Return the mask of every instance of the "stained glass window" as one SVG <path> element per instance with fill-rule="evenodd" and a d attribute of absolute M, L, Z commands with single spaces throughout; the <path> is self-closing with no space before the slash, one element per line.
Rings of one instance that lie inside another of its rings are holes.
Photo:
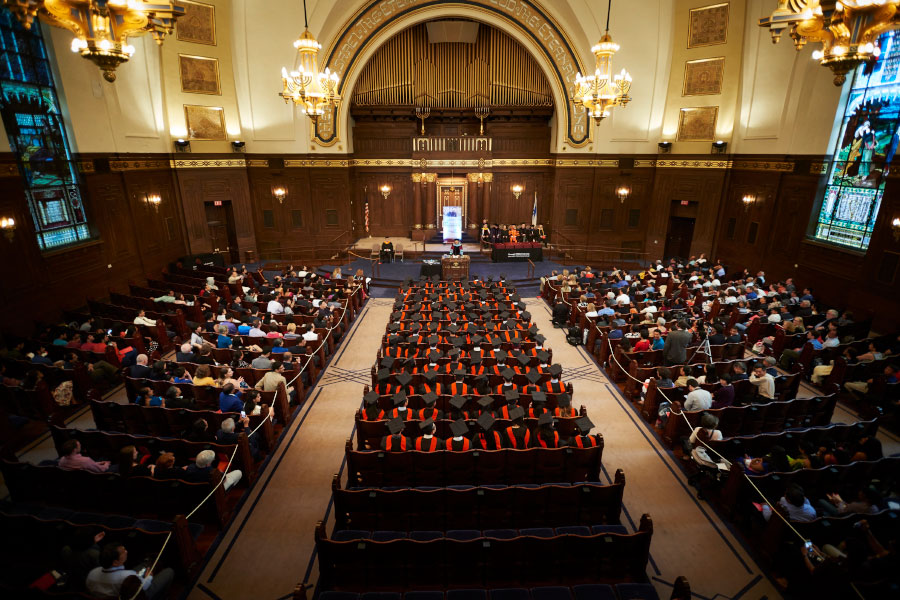
<path fill-rule="evenodd" d="M 900 140 L 900 71 L 900 32 L 892 31 L 882 35 L 879 40 L 881 54 L 876 64 L 872 68 L 858 67 L 844 110 L 840 114 L 841 124 L 815 226 L 814 238 L 828 242 L 861 250 L 868 248 L 880 206 L 887 176 Z"/>
<path fill-rule="evenodd" d="M 25 191 L 40 249 L 49 250 L 88 239 L 91 235 L 80 193 L 75 165 L 72 160 L 46 51 L 37 20 L 27 31 L 7 8 L 0 10 L 0 114 L 25 184 Z"/>

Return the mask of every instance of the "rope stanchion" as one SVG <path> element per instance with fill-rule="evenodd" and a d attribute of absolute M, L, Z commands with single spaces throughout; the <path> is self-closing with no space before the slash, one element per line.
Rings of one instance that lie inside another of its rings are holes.
<path fill-rule="evenodd" d="M 781 513 L 768 499 L 750 478 L 746 473 L 742 473 L 745 479 L 753 488 L 762 499 L 770 508 L 773 513 L 777 514 L 780 518 L 798 538 L 804 542 L 808 541 Z M 616 363 L 622 372 L 627 376 L 642 386 L 644 382 L 633 376 L 624 368 L 615 356 L 614 349 L 610 340 L 607 337 L 607 341 L 610 348 L 610 356 Z M 696 439 L 707 449 L 724 461 L 730 467 L 733 463 L 727 459 L 701 439 Z M 683 411 L 676 413 L 672 411 L 673 415 L 681 416 L 690 429 L 691 425 Z M 658 387 L 657 392 L 673 407 L 672 400 Z"/>

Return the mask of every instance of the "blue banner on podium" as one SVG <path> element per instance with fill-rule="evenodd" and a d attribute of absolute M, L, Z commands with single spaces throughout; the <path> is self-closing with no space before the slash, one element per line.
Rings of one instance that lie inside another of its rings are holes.
<path fill-rule="evenodd" d="M 462 238 L 462 224 L 461 207 L 457 206 L 443 206 L 443 213 L 442 225 L 443 235 L 443 239 L 445 243 L 454 240 Z"/>

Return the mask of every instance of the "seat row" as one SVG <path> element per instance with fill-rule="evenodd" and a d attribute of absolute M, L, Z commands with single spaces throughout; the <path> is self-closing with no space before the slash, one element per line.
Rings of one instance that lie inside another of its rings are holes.
<path fill-rule="evenodd" d="M 586 527 L 567 533 L 541 537 L 534 535 L 519 535 L 510 539 L 480 537 L 457 539 L 442 537 L 426 541 L 417 541 L 408 537 L 384 542 L 359 539 L 340 541 L 328 537 L 323 522 L 316 526 L 316 544 L 320 569 L 320 583 L 324 589 L 339 591 L 358 591 L 465 588 L 528 584 L 539 585 L 644 581 L 653 527 L 649 515 L 642 515 L 639 530 L 631 534 L 602 532 L 594 534 Z"/>
<path fill-rule="evenodd" d="M 773 446 L 780 446 L 787 449 L 794 447 L 803 442 L 808 442 L 818 448 L 825 440 L 834 443 L 840 443 L 861 436 L 874 436 L 878 430 L 878 419 L 867 421 L 860 421 L 852 424 L 834 423 L 827 426 L 805 428 L 781 432 L 762 433 L 754 435 L 733 437 L 708 443 L 714 450 L 727 458 L 740 458 L 746 455 L 753 457 L 765 456 L 770 452 Z"/>
<path fill-rule="evenodd" d="M 469 411 L 476 407 L 476 398 L 480 399 L 486 397 L 492 400 L 491 410 L 496 410 L 508 404 L 504 394 L 493 393 L 480 396 L 465 395 L 467 402 L 460 410 Z M 441 393 L 435 403 L 435 408 L 448 415 L 451 411 L 450 401 L 453 397 L 448 393 L 451 388 L 447 385 L 442 384 Z M 421 394 L 408 394 L 407 399 L 409 409 L 417 411 L 426 407 Z M 394 409 L 393 395 L 381 395 L 377 401 L 379 409 L 386 411 Z M 519 391 L 516 403 L 527 411 L 533 402 L 531 394 Z M 544 407 L 552 412 L 557 406 L 557 400 L 558 394 L 550 392 L 545 392 L 546 401 Z M 371 391 L 368 385 L 364 389 L 364 395 Z M 567 388 L 567 394 L 571 397 L 572 390 Z"/>
<path fill-rule="evenodd" d="M 485 450 L 418 452 L 353 451 L 351 440 L 347 440 L 345 448 L 348 470 L 348 487 L 370 486 L 379 487 L 395 485 L 408 486 L 445 486 L 457 484 L 470 485 L 539 483 L 550 481 L 578 482 L 599 480 L 602 455 L 602 444 L 592 448 L 545 448 Z"/>
<path fill-rule="evenodd" d="M 80 510 L 120 514 L 124 513 L 169 521 L 189 508 L 199 505 L 212 491 L 212 496 L 195 514 L 196 520 L 224 527 L 230 512 L 222 485 L 214 488 L 212 483 L 196 483 L 179 480 L 160 480 L 149 477 L 122 477 L 113 473 L 94 473 L 82 470 L 69 470 L 54 466 L 40 466 L 3 459 L 0 463 L 0 469 L 13 502 L 37 503 Z"/>
<path fill-rule="evenodd" d="M 404 593 L 377 592 L 358 594 L 351 592 L 324 592 L 319 595 L 319 600 L 659 600 L 659 596 L 651 584 L 641 583 L 625 583 L 616 585 L 602 584 L 586 584 L 569 586 L 545 586 L 530 588 L 515 587 L 496 589 L 464 589 L 443 591 L 412 591 Z M 690 600 L 691 596 L 689 585 L 684 577 L 679 577 L 669 600 Z M 306 600 L 305 590 L 300 590 L 292 600 Z"/>
<path fill-rule="evenodd" d="M 562 523 L 585 525 L 599 524 L 619 525 L 625 482 L 624 472 L 620 469 L 615 474 L 614 482 L 606 486 L 592 482 L 505 486 L 501 485 L 406 488 L 341 488 L 338 477 L 332 483 L 336 524 L 337 529 L 401 530 L 405 531 L 426 530 L 485 529 L 516 527 L 552 527 Z"/>

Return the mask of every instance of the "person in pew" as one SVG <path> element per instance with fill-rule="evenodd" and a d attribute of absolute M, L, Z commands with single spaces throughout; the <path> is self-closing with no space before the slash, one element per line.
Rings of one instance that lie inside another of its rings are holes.
<path fill-rule="evenodd" d="M 871 386 L 874 382 L 876 378 L 870 378 L 865 381 L 849 381 L 844 383 L 844 388 L 858 399 L 863 398 L 868 392 Z M 892 384 L 897 383 L 898 379 L 897 374 L 897 366 L 889 364 L 883 368 L 883 378 L 886 384 Z"/>
<path fill-rule="evenodd" d="M 187 342 L 183 344 L 176 353 L 176 357 L 175 358 L 176 362 L 192 362 L 195 357 L 193 346 Z"/>
<path fill-rule="evenodd" d="M 474 441 L 474 446 L 486 450 L 498 450 L 504 448 L 502 438 L 499 432 L 493 429 L 496 419 L 488 412 L 484 412 L 478 417 L 477 424 L 479 429 Z"/>
<path fill-rule="evenodd" d="M 241 398 L 241 392 L 235 388 L 234 384 L 228 383 L 223 386 L 219 396 L 219 410 L 224 413 L 231 412 L 243 412 L 243 402 Z"/>
<path fill-rule="evenodd" d="M 444 412 L 436 408 L 436 403 L 438 399 L 438 395 L 433 392 L 428 392 L 422 395 L 422 399 L 425 405 L 422 409 L 419 410 L 417 416 L 419 420 L 423 421 L 429 419 L 435 420 L 440 420 L 444 418 Z"/>
<path fill-rule="evenodd" d="M 228 328 L 224 325 L 220 325 L 217 329 L 218 336 L 217 337 L 217 348 L 222 349 L 227 349 L 232 347 L 233 341 L 229 334 Z"/>
<path fill-rule="evenodd" d="M 787 472 L 792 470 L 790 464 L 790 458 L 782 446 L 776 445 L 771 447 L 767 455 L 760 457 L 751 457 L 745 454 L 742 460 L 742 464 L 746 473 L 752 475 L 758 475 L 765 474 L 769 472 Z"/>
<path fill-rule="evenodd" d="M 881 505 L 883 501 L 882 496 L 874 486 L 866 486 L 859 489 L 856 500 L 849 503 L 845 502 L 838 493 L 826 493 L 826 497 L 818 501 L 817 506 L 819 511 L 824 515 L 831 516 L 835 516 L 847 514 L 874 514 L 881 510 Z"/>
<path fill-rule="evenodd" d="M 566 385 L 559 379 L 562 372 L 562 367 L 558 364 L 554 364 L 549 369 L 551 380 L 545 384 L 545 391 L 549 393 L 563 394 L 566 390 Z"/>
<path fill-rule="evenodd" d="M 76 470 L 84 470 L 96 473 L 107 472 L 110 466 L 110 461 L 103 461 L 95 462 L 92 458 L 81 455 L 81 445 L 79 441 L 75 439 L 69 439 L 64 442 L 62 446 L 58 466 L 65 469 Z"/>
<path fill-rule="evenodd" d="M 184 367 L 178 366 L 173 372 L 173 383 L 180 384 L 193 384 L 193 379 L 189 371 L 187 371 Z"/>
<path fill-rule="evenodd" d="M 216 454 L 211 450 L 203 450 L 198 454 L 193 463 L 184 467 L 183 476 L 183 480 L 191 482 L 199 482 L 203 483 L 212 481 L 213 472 L 218 472 L 214 465 L 216 458 Z M 232 487 L 239 482 L 242 477 L 242 471 L 235 469 L 224 474 L 224 488 L 226 492 Z"/>
<path fill-rule="evenodd" d="M 553 412 L 553 416 L 560 418 L 574 417 L 578 416 L 577 410 L 571 406 L 571 396 L 567 393 L 562 393 L 557 395 L 557 406 Z"/>
<path fill-rule="evenodd" d="M 378 406 L 379 393 L 371 391 L 364 395 L 364 407 L 361 413 L 361 419 L 365 421 L 374 421 L 383 420 L 385 416 L 385 412 Z"/>
<path fill-rule="evenodd" d="M 193 379 L 193 385 L 198 386 L 215 386 L 215 381 L 211 376 L 211 370 L 207 364 L 200 364 L 196 369 Z"/>
<path fill-rule="evenodd" d="M 115 467 L 120 476 L 125 477 L 136 477 L 140 476 L 147 477 L 151 477 L 155 468 L 155 464 L 144 464 L 145 459 L 141 457 L 136 447 L 132 445 L 127 445 L 120 449 L 118 455 L 118 461 Z"/>
<path fill-rule="evenodd" d="M 515 449 L 523 449 L 528 448 L 531 440 L 531 433 L 525 425 L 524 421 L 525 415 L 525 410 L 517 406 L 509 412 L 509 418 L 512 424 L 506 428 L 505 433 L 508 443 L 508 447 Z"/>
<path fill-rule="evenodd" d="M 201 418 L 194 421 L 189 431 L 183 437 L 189 441 L 198 442 L 212 442 L 214 439 L 214 435 L 212 431 L 210 431 L 208 423 L 205 419 Z"/>
<path fill-rule="evenodd" d="M 168 367 L 165 361 L 156 361 L 151 369 L 148 379 L 155 381 L 167 381 L 171 380 L 171 376 L 169 373 Z"/>
<path fill-rule="evenodd" d="M 105 531 L 98 528 L 88 527 L 82 527 L 77 530 L 73 536 L 69 538 L 69 542 L 62 547 L 60 557 L 64 568 L 71 582 L 84 582 L 89 572 L 100 565 L 99 560 L 101 549 L 99 545 L 106 535 Z"/>
<path fill-rule="evenodd" d="M 435 436 L 436 430 L 436 426 L 433 419 L 428 418 L 419 423 L 419 428 L 423 435 L 417 438 L 414 443 L 414 449 L 418 451 L 431 452 L 444 448 L 445 441 Z"/>
<path fill-rule="evenodd" d="M 699 382 L 693 378 L 689 378 L 686 383 L 688 393 L 685 398 L 684 406 L 684 410 L 689 411 L 709 410 L 712 406 L 712 395 L 707 391 L 700 387 Z"/>
<path fill-rule="evenodd" d="M 124 545 L 117 542 L 107 543 L 101 550 L 99 557 L 99 565 L 89 572 L 85 581 L 85 586 L 88 592 L 97 598 L 121 598 L 123 590 L 132 592 L 130 598 L 138 596 L 138 592 L 142 590 L 148 600 L 160 600 L 166 596 L 174 578 L 174 571 L 170 568 L 163 569 L 155 575 L 149 572 L 140 575 L 135 571 L 124 568 L 128 558 L 128 552 Z M 134 587 L 130 585 L 132 580 L 136 580 Z M 124 585 L 126 581 L 130 582 L 128 588 Z"/>
<path fill-rule="evenodd" d="M 797 484 L 791 483 L 787 488 L 784 494 L 777 502 L 777 508 L 793 522 L 809 522 L 815 520 L 818 516 L 815 509 L 806 497 L 803 488 Z M 772 517 L 772 508 L 768 503 L 760 505 L 763 518 L 767 521 Z"/>
<path fill-rule="evenodd" d="M 255 369 L 271 369 L 274 364 L 270 357 L 272 352 L 269 350 L 264 350 L 260 355 L 251 361 L 250 366 Z"/>
<path fill-rule="evenodd" d="M 532 392 L 531 404 L 527 412 L 527 416 L 530 418 L 540 418 L 543 414 L 547 414 L 550 412 L 546 407 L 546 393 L 539 391 Z"/>
<path fill-rule="evenodd" d="M 139 354 L 136 358 L 136 363 L 129 368 L 129 376 L 133 378 L 147 378 L 150 376 L 151 370 L 148 364 L 149 360 L 147 354 Z"/>
<path fill-rule="evenodd" d="M 719 376 L 719 383 L 720 387 L 715 390 L 712 396 L 713 400 L 712 407 L 714 409 L 724 408 L 730 406 L 734 403 L 735 395 L 734 387 L 731 383 L 731 376 L 727 374 L 723 374 Z"/>
<path fill-rule="evenodd" d="M 394 408 L 386 414 L 386 419 L 400 419 L 404 421 L 414 419 L 416 416 L 414 412 L 408 409 L 408 398 L 406 393 L 402 390 L 392 395 L 392 401 Z"/>
<path fill-rule="evenodd" d="M 454 420 L 450 426 L 452 437 L 446 440 L 445 445 L 445 449 L 449 451 L 468 451 L 471 447 L 471 441 L 465 436 L 468 431 L 468 426 L 464 420 Z"/>
<path fill-rule="evenodd" d="M 138 389 L 134 403 L 144 407 L 161 407 L 165 408 L 165 399 L 157 395 L 154 395 L 151 389 L 147 387 Z"/>
<path fill-rule="evenodd" d="M 750 382 L 756 387 L 758 397 L 764 399 L 763 401 L 770 401 L 775 399 L 775 384 L 772 375 L 767 372 L 762 363 L 757 363 L 752 373 L 749 378 Z"/>
<path fill-rule="evenodd" d="M 508 367 L 502 371 L 503 383 L 499 384 L 495 387 L 494 393 L 499 394 L 505 394 L 508 392 L 518 392 L 518 386 L 513 383 L 513 378 L 515 374 L 513 370 Z"/>
<path fill-rule="evenodd" d="M 194 407 L 193 402 L 193 398 L 187 398 L 183 396 L 180 389 L 176 386 L 170 386 L 165 394 L 164 401 L 164 406 L 167 408 L 180 409 L 191 409 Z"/>
<path fill-rule="evenodd" d="M 399 418 L 395 418 L 387 422 L 388 435 L 382 438 L 380 445 L 381 449 L 388 452 L 402 452 L 412 447 L 410 440 L 402 433 L 405 427 L 405 423 L 403 419 Z"/>
<path fill-rule="evenodd" d="M 232 353 L 232 359 L 230 364 L 233 369 L 244 368 L 250 368 L 250 364 L 245 360 L 244 355 L 244 351 L 240 349 L 235 349 Z"/>
<path fill-rule="evenodd" d="M 598 447 L 600 443 L 600 438 L 599 434 L 590 435 L 590 431 L 593 429 L 594 425 L 586 415 L 575 420 L 576 435 L 569 439 L 567 443 L 569 447 L 583 448 Z"/>
<path fill-rule="evenodd" d="M 495 418 L 509 420 L 512 412 L 518 405 L 519 395 L 516 390 L 508 390 L 503 392 L 506 402 L 506 404 L 499 407 L 494 414 Z"/>
<path fill-rule="evenodd" d="M 560 448 L 560 439 L 559 432 L 555 429 L 553 416 L 548 413 L 544 413 L 538 419 L 538 430 L 532 445 L 535 447 L 548 448 Z"/>
<path fill-rule="evenodd" d="M 450 402 L 449 400 L 450 410 L 449 415 L 445 416 L 453 420 L 467 419 L 470 415 L 463 409 L 468 401 L 466 397 L 457 395 L 451 397 Z"/>
<path fill-rule="evenodd" d="M 175 458 L 173 453 L 169 452 L 162 452 L 156 461 L 153 470 L 153 478 L 162 480 L 173 479 L 179 479 L 183 474 L 183 469 L 175 467 Z"/>

